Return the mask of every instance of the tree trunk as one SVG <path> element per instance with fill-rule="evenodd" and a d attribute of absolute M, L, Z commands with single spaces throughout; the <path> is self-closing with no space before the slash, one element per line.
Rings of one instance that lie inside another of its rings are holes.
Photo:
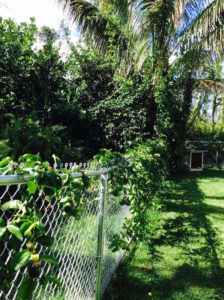
<path fill-rule="evenodd" d="M 215 93 L 213 98 L 212 107 L 212 112 L 211 121 L 211 125 L 212 131 L 214 131 L 215 121 L 215 116 L 217 101 L 217 94 Z"/>

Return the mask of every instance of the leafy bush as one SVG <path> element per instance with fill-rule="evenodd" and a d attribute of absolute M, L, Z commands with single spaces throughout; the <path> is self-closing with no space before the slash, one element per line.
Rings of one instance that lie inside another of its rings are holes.
<path fill-rule="evenodd" d="M 159 140 L 151 140 L 130 150 L 124 156 L 118 153 L 114 153 L 107 150 L 102 151 L 99 155 L 95 156 L 95 160 L 106 167 L 111 160 L 116 161 L 117 168 L 111 173 L 111 186 L 113 187 L 109 192 L 115 195 L 121 195 L 122 200 L 121 205 L 130 205 L 131 215 L 130 219 L 126 219 L 122 232 L 119 236 L 114 236 L 111 246 L 114 251 L 118 250 L 120 247 L 124 248 L 128 248 L 127 240 L 133 239 L 134 241 L 143 240 L 146 235 L 147 227 L 147 216 L 148 210 L 154 208 L 155 206 L 153 199 L 156 195 L 167 173 L 167 165 L 166 163 L 167 149 L 163 142 Z"/>
<path fill-rule="evenodd" d="M 82 171 L 76 167 L 70 170 L 64 169 L 52 169 L 47 161 L 42 162 L 38 155 L 27 154 L 20 157 L 18 163 L 14 162 L 8 157 L 0 161 L 0 174 L 8 174 L 29 175 L 28 183 L 20 187 L 20 200 L 11 200 L 3 197 L 0 209 L 1 214 L 0 223 L 0 241 L 7 242 L 9 248 L 12 253 L 12 258 L 9 264 L 4 264 L 5 257 L 1 256 L 0 263 L 1 270 L 0 275 L 0 289 L 6 292 L 10 287 L 11 282 L 18 270 L 28 270 L 18 294 L 19 299 L 24 299 L 24 294 L 29 300 L 35 288 L 37 279 L 41 273 L 42 264 L 47 262 L 57 267 L 59 262 L 52 256 L 39 254 L 37 244 L 46 247 L 53 247 L 54 239 L 46 234 L 48 230 L 42 223 L 42 215 L 40 207 L 49 208 L 57 203 L 63 211 L 64 218 L 68 215 L 80 218 L 85 207 L 85 202 L 82 198 L 85 191 L 89 188 L 98 190 L 98 182 L 93 180 L 89 181 L 84 172 L 82 178 L 72 178 L 71 171 Z M 110 165 L 112 159 L 116 166 L 110 174 L 111 186 L 109 193 L 121 196 L 120 205 L 130 205 L 131 217 L 126 219 L 121 234 L 113 237 L 110 247 L 115 251 L 121 248 L 128 248 L 127 241 L 131 238 L 136 241 L 143 240 L 146 234 L 148 210 L 154 208 L 153 200 L 166 174 L 166 167 L 164 158 L 166 154 L 166 148 L 161 141 L 151 141 L 134 148 L 127 152 L 126 156 L 106 150 L 101 151 L 93 160 L 103 167 Z M 43 273 L 41 283 L 51 281 L 60 286 L 60 282 L 51 274 L 46 277 Z M 60 160 L 53 156 L 56 166 L 60 164 Z M 37 197 L 39 202 L 34 202 Z"/>
<path fill-rule="evenodd" d="M 82 171 L 75 166 L 73 170 L 61 169 L 59 170 L 51 168 L 48 162 L 42 162 L 39 156 L 35 155 L 28 154 L 21 156 L 18 163 L 13 162 L 10 158 L 6 158 L 0 161 L 0 174 L 8 174 L 29 175 L 31 176 L 27 184 L 21 185 L 19 193 L 21 200 L 7 199 L 7 196 L 2 198 L 0 210 L 1 214 L 0 223 L 0 240 L 7 244 L 7 249 L 13 254 L 9 264 L 4 263 L 8 256 L 8 252 L 4 252 L 0 259 L 0 289 L 7 292 L 14 277 L 17 271 L 27 268 L 27 272 L 18 292 L 18 299 L 31 299 L 36 285 L 36 277 L 46 284 L 49 280 L 60 286 L 60 282 L 51 274 L 46 276 L 43 273 L 40 278 L 41 270 L 44 263 L 48 263 L 58 267 L 58 263 L 57 259 L 49 255 L 39 254 L 37 245 L 44 247 L 51 247 L 54 242 L 53 237 L 47 235 L 48 229 L 42 222 L 44 214 L 40 207 L 44 207 L 48 210 L 51 209 L 51 205 L 56 205 L 57 201 L 63 212 L 64 217 L 71 215 L 79 219 L 81 213 L 83 192 L 88 188 L 88 181 L 86 177 L 73 179 L 71 175 L 71 171 Z M 55 163 L 60 163 L 58 158 L 54 157 Z M 0 249 L 5 246 L 0 242 Z"/>

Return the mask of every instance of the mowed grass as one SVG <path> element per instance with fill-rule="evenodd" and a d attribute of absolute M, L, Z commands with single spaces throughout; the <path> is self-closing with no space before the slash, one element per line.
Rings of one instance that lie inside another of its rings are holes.
<path fill-rule="evenodd" d="M 104 300 L 117 299 L 121 300 L 148 299 L 155 299 L 163 300 L 168 299 L 178 300 L 182 299 L 187 300 L 195 299 L 206 300 L 224 299 L 224 172 L 212 170 L 201 173 L 193 173 L 181 180 L 167 183 L 164 189 L 160 194 L 162 208 L 159 213 L 153 212 L 149 213 L 149 222 L 148 235 L 145 242 L 138 245 L 136 251 L 129 254 L 119 268 L 104 296 Z"/>

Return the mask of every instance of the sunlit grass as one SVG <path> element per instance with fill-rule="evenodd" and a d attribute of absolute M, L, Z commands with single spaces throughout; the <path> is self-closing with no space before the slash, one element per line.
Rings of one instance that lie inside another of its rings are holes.
<path fill-rule="evenodd" d="M 178 300 L 182 299 L 186 300 L 197 299 L 203 300 L 224 299 L 224 172 L 212 170 L 201 173 L 191 174 L 184 179 L 173 182 L 168 182 L 165 188 L 160 194 L 161 203 L 163 207 L 159 215 L 150 218 L 149 227 L 149 234 L 145 242 L 139 245 L 133 257 L 126 258 L 113 280 L 105 295 L 106 300 L 112 299 L 139 300 L 149 299 L 160 300 Z"/>

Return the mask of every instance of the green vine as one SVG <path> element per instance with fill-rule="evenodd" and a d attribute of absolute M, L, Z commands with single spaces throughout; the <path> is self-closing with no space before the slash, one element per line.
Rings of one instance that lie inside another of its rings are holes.
<path fill-rule="evenodd" d="M 84 208 L 83 203 L 82 195 L 89 185 L 89 181 L 83 172 L 83 178 L 73 178 L 70 172 L 81 171 L 79 167 L 74 167 L 70 170 L 63 168 L 59 170 L 51 167 L 48 162 L 42 162 L 40 157 L 36 155 L 27 154 L 19 158 L 18 163 L 12 161 L 10 157 L 0 161 L 0 174 L 15 174 L 23 176 L 29 175 L 33 178 L 19 188 L 20 197 L 23 201 L 14 199 L 8 201 L 7 197 L 3 197 L 0 209 L 2 218 L 0 218 L 0 249 L 3 243 L 7 243 L 8 248 L 12 251 L 12 257 L 8 265 L 4 264 L 1 256 L 0 265 L 0 289 L 7 293 L 13 278 L 18 270 L 27 270 L 25 278 L 19 289 L 17 299 L 30 299 L 35 288 L 37 277 L 43 284 L 52 281 L 60 286 L 58 279 L 52 275 L 43 276 L 39 279 L 41 267 L 43 263 L 48 263 L 58 267 L 58 263 L 57 259 L 49 255 L 40 255 L 37 250 L 37 244 L 49 248 L 53 246 L 54 238 L 46 234 L 47 229 L 42 222 L 42 217 L 40 206 L 44 205 L 46 209 L 50 212 L 57 203 L 63 211 L 63 216 L 71 215 L 79 219 Z M 55 164 L 60 164 L 59 158 L 53 156 Z M 35 199 L 42 199 L 39 202 Z"/>
<path fill-rule="evenodd" d="M 138 146 L 123 155 L 106 150 L 101 151 L 101 153 L 95 157 L 95 160 L 104 167 L 109 166 L 111 160 L 116 162 L 116 167 L 110 175 L 110 188 L 108 192 L 113 195 L 120 198 L 120 205 L 129 205 L 131 214 L 129 218 L 126 218 L 120 234 L 115 234 L 111 242 L 111 248 L 114 252 L 122 248 L 128 250 L 130 238 L 133 242 L 142 241 L 145 237 L 148 223 L 147 216 L 149 209 L 157 209 L 158 205 L 154 199 L 166 176 L 167 170 L 166 160 L 167 150 L 163 142 L 159 140 L 154 140 Z"/>
<path fill-rule="evenodd" d="M 18 163 L 13 162 L 9 157 L 0 162 L 0 174 L 17 174 L 29 180 L 19 188 L 19 194 L 21 200 L 9 200 L 4 195 L 0 209 L 1 216 L 0 223 L 0 251 L 2 246 L 2 242 L 7 244 L 12 254 L 9 264 L 4 264 L 6 257 L 0 257 L 0 289 L 7 293 L 13 278 L 18 270 L 26 271 L 26 275 L 19 289 L 17 299 L 31 299 L 38 279 L 42 285 L 52 281 L 60 287 L 60 283 L 54 274 L 40 275 L 43 263 L 49 263 L 58 268 L 58 261 L 52 256 L 38 253 L 38 245 L 49 248 L 53 247 L 54 239 L 46 233 L 48 229 L 43 223 L 42 207 L 51 212 L 55 205 L 59 205 L 63 212 L 63 217 L 71 215 L 78 219 L 82 216 L 85 206 L 83 196 L 86 191 L 92 191 L 99 188 L 99 179 L 92 178 L 91 185 L 89 178 L 77 166 L 70 169 L 64 168 L 52 168 L 48 162 L 42 162 L 38 155 L 27 154 L 19 158 Z M 149 210 L 157 208 L 156 204 L 153 200 L 166 174 L 166 167 L 165 162 L 166 148 L 161 140 L 150 141 L 131 150 L 124 155 L 107 150 L 103 150 L 95 156 L 94 161 L 98 167 L 105 168 L 115 165 L 109 175 L 109 193 L 123 205 L 130 206 L 131 215 L 125 219 L 121 232 L 113 236 L 111 243 L 112 251 L 129 248 L 128 240 L 142 241 L 146 235 L 147 225 L 147 214 Z M 77 171 L 83 173 L 82 178 L 74 178 L 71 173 Z M 53 155 L 55 165 L 60 166 L 60 160 Z"/>

